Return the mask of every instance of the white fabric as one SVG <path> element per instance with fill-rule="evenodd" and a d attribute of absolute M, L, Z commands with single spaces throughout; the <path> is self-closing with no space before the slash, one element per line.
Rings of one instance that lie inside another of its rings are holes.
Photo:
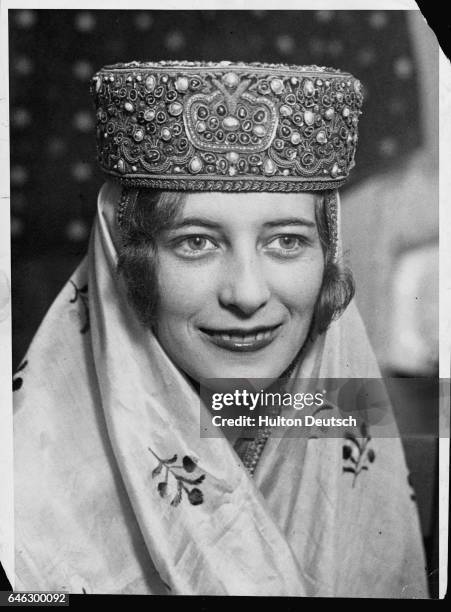
<path fill-rule="evenodd" d="M 415 505 L 411 499 L 400 439 L 392 438 L 371 440 L 375 460 L 356 478 L 343 471 L 343 438 L 318 439 L 274 437 L 268 441 L 252 480 L 226 438 L 199 438 L 200 409 L 205 410 L 191 385 L 166 355 L 154 336 L 139 325 L 115 271 L 114 212 L 120 193 L 114 184 L 105 184 L 99 196 L 98 214 L 88 255 L 54 303 L 28 351 L 22 386 L 15 399 L 16 541 L 16 590 L 67 590 L 71 592 L 224 595 L 299 595 L 392 597 L 427 597 L 422 547 Z M 296 378 L 318 376 L 322 378 L 376 377 L 380 374 L 356 309 L 351 305 L 340 319 L 307 350 L 293 377 L 294 391 L 300 383 Z M 196 488 L 202 491 L 203 503 L 192 505 L 184 489 L 178 506 L 169 502 L 176 494 L 176 468 L 169 470 L 168 495 L 162 498 L 157 489 L 158 478 L 151 474 L 159 466 L 155 455 L 166 460 L 177 454 L 177 466 L 184 456 L 194 458 L 198 465 L 188 478 L 206 477 Z M 86 311 L 80 290 L 88 283 L 90 332 L 84 333 Z"/>

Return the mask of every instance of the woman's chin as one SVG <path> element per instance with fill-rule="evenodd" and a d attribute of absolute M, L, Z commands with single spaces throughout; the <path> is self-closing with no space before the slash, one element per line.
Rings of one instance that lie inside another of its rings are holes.
<path fill-rule="evenodd" d="M 200 370 L 203 374 L 199 378 L 199 372 L 189 374 L 194 378 L 200 381 L 212 379 L 219 380 L 225 380 L 236 379 L 241 380 L 258 379 L 261 388 L 268 386 L 275 380 L 280 377 L 289 365 L 288 362 L 286 368 L 274 368 L 274 364 L 248 364 L 244 367 L 242 363 L 237 365 L 229 364 L 225 364 L 220 367 L 208 367 Z"/>

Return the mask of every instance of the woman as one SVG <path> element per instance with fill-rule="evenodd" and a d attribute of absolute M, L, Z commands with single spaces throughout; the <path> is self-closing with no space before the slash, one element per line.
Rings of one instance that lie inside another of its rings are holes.
<path fill-rule="evenodd" d="M 293 437 L 293 428 L 253 427 L 230 434 L 201 435 L 200 425 L 211 413 L 199 397 L 199 386 L 207 379 L 289 379 L 284 388 L 293 393 L 305 389 L 305 381 L 379 377 L 379 372 L 354 304 L 352 280 L 340 265 L 337 188 L 343 184 L 353 164 L 362 96 L 359 83 L 351 75 L 324 68 L 256 64 L 134 63 L 103 68 L 93 79 L 100 164 L 111 179 L 100 190 L 97 217 L 89 252 L 48 313 L 20 369 L 15 423 L 16 499 L 16 589 L 106 593 L 426 597 L 423 555 L 418 523 L 399 438 L 373 438 L 362 420 L 357 431 L 314 428 L 302 437 Z M 324 409 L 338 416 L 339 409 L 328 404 Z M 280 406 L 280 413 L 292 415 L 292 409 Z"/>

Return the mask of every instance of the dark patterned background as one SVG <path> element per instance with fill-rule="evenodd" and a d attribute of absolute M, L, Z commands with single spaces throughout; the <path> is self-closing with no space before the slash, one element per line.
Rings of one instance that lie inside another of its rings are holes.
<path fill-rule="evenodd" d="M 350 71 L 364 83 L 366 96 L 357 161 L 351 184 L 400 160 L 420 144 L 417 84 L 405 13 L 398 11 L 87 11 L 62 10 L 10 10 L 11 217 L 13 268 L 12 272 L 14 320 L 13 358 L 15 366 L 24 354 L 36 328 L 57 292 L 85 251 L 102 175 L 96 167 L 93 122 L 94 116 L 88 81 L 95 71 L 105 64 L 136 59 L 177 59 L 262 61 L 328 65 Z"/>

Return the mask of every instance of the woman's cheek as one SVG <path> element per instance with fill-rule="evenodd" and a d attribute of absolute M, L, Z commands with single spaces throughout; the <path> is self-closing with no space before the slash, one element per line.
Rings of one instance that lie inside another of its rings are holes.
<path fill-rule="evenodd" d="M 180 313 L 186 316 L 198 312 L 205 303 L 205 301 L 212 291 L 212 283 L 215 276 L 209 267 L 199 266 L 192 262 L 188 264 L 177 262 L 168 262 L 168 265 L 160 265 L 159 270 L 159 302 L 162 309 L 167 312 Z"/>
<path fill-rule="evenodd" d="M 292 311 L 296 311 L 313 310 L 321 288 L 324 269 L 322 252 L 300 262 L 296 262 L 293 266 L 287 266 L 277 271 L 277 274 L 273 274 L 273 278 L 276 279 L 273 285 L 274 292 L 278 295 L 280 300 Z"/>

